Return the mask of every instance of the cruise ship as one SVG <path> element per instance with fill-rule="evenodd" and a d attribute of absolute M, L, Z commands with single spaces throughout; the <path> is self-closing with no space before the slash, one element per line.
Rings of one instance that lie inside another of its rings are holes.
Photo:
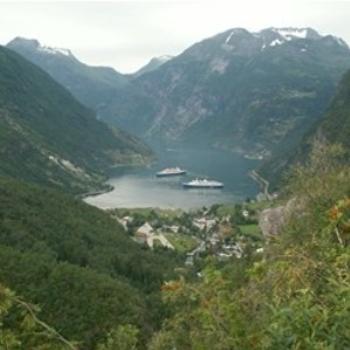
<path fill-rule="evenodd" d="M 156 173 L 156 176 L 159 177 L 177 176 L 184 175 L 186 174 L 186 170 L 182 169 L 178 167 L 173 167 L 175 168 L 169 168 L 163 169 L 163 170 Z"/>
<path fill-rule="evenodd" d="M 224 184 L 218 181 L 203 179 L 197 179 L 187 182 L 185 182 L 182 184 L 184 188 L 192 188 L 207 189 L 205 188 L 212 189 L 219 189 L 224 187 Z"/>

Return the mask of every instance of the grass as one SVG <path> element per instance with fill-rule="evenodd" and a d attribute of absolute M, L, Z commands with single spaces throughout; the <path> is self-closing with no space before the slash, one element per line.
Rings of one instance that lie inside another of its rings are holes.
<path fill-rule="evenodd" d="M 220 217 L 223 217 L 229 215 L 234 215 L 236 210 L 234 205 L 226 204 L 224 204 L 219 207 L 217 211 L 217 215 Z"/>
<path fill-rule="evenodd" d="M 258 225 L 259 224 L 250 224 L 246 225 L 240 225 L 238 226 L 241 232 L 245 235 L 255 238 L 261 238 L 261 231 Z"/>
<path fill-rule="evenodd" d="M 190 251 L 194 249 L 198 246 L 199 243 L 197 239 L 191 236 L 181 234 L 169 233 L 165 233 L 164 235 L 174 247 L 177 251 L 185 253 Z"/>
<path fill-rule="evenodd" d="M 122 217 L 122 216 L 129 215 L 133 215 L 137 214 L 142 216 L 147 219 L 154 213 L 160 218 L 165 218 L 174 219 L 182 214 L 182 210 L 180 209 L 170 209 L 150 208 L 117 208 L 119 209 L 114 209 L 110 211 L 113 212 Z"/>

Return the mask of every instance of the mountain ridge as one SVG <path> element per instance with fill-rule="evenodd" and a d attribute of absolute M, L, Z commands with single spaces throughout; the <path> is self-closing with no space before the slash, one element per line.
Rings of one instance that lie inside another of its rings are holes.
<path fill-rule="evenodd" d="M 7 44 L 6 47 L 17 52 L 33 63 L 39 66 L 53 77 L 57 81 L 72 93 L 80 102 L 89 107 L 98 110 L 100 106 L 107 103 L 115 90 L 128 83 L 128 78 L 110 67 L 98 66 L 90 66 L 78 60 L 69 49 L 60 49 L 42 45 L 37 39 L 28 39 L 21 37 L 16 37 Z"/>
<path fill-rule="evenodd" d="M 269 28 L 256 33 L 240 28 L 234 28 L 203 40 L 193 45 L 164 65 L 153 71 L 135 78 L 125 89 L 120 89 L 106 108 L 100 111 L 102 119 L 112 124 L 118 125 L 148 140 L 163 138 L 170 142 L 185 144 L 209 142 L 211 146 L 227 148 L 235 151 L 268 154 L 282 144 L 297 143 L 296 137 L 311 126 L 322 114 L 333 94 L 341 76 L 350 66 L 350 50 L 346 43 L 336 37 L 328 35 L 323 36 L 310 28 L 295 29 L 291 28 Z"/>
<path fill-rule="evenodd" d="M 154 57 L 145 65 L 132 74 L 131 75 L 132 78 L 138 77 L 144 74 L 148 73 L 157 69 L 161 66 L 175 57 L 176 56 L 166 55 L 161 55 L 163 56 Z"/>

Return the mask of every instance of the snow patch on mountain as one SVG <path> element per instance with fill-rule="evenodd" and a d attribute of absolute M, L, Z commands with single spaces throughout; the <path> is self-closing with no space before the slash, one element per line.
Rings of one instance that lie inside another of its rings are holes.
<path fill-rule="evenodd" d="M 228 44 L 230 41 L 235 32 L 233 31 L 231 31 L 229 35 L 227 37 L 225 41 L 225 44 Z"/>
<path fill-rule="evenodd" d="M 284 43 L 285 41 L 278 39 L 276 39 L 274 40 L 268 45 L 272 47 L 280 45 Z"/>
<path fill-rule="evenodd" d="M 308 29 L 304 28 L 273 28 L 273 32 L 274 31 L 283 37 L 285 40 L 289 41 L 293 39 L 293 38 L 306 39 L 308 35 Z"/>
<path fill-rule="evenodd" d="M 46 46 L 39 46 L 37 49 L 38 51 L 49 54 L 55 55 L 60 54 L 66 56 L 70 56 L 72 55 L 70 50 L 61 48 L 54 48 Z"/>

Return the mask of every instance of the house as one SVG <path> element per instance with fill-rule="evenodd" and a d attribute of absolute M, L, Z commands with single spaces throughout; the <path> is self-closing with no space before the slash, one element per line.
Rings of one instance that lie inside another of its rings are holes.
<path fill-rule="evenodd" d="M 154 244 L 156 241 L 162 246 L 173 250 L 175 249 L 173 245 L 167 240 L 163 234 L 158 234 L 156 235 L 150 234 L 147 239 L 147 243 L 150 248 L 153 248 Z"/>
<path fill-rule="evenodd" d="M 147 236 L 153 235 L 154 234 L 154 230 L 152 226 L 147 222 L 145 222 L 142 226 L 137 229 L 136 234 L 143 234 Z"/>
<path fill-rule="evenodd" d="M 148 236 L 143 233 L 138 233 L 136 232 L 134 237 L 133 238 L 134 241 L 141 244 L 148 244 L 147 242 Z"/>
<path fill-rule="evenodd" d="M 156 233 L 152 226 L 147 222 L 145 222 L 142 226 L 138 228 L 135 234 L 135 240 L 140 243 L 145 243 L 151 248 L 153 248 L 155 242 L 160 242 L 158 243 L 162 246 L 170 249 L 174 249 L 174 247 L 165 237 L 162 233 Z"/>
<path fill-rule="evenodd" d="M 249 217 L 249 213 L 248 210 L 242 210 L 242 215 L 244 218 L 248 218 Z"/>
<path fill-rule="evenodd" d="M 170 231 L 174 233 L 178 233 L 180 228 L 180 227 L 176 225 L 173 225 L 169 226 L 164 226 L 164 229 L 168 231 Z"/>
<path fill-rule="evenodd" d="M 129 216 L 124 216 L 124 217 L 120 219 L 121 218 L 117 218 L 117 221 L 123 226 L 124 230 L 127 230 L 128 228 L 128 224 L 132 222 L 133 220 L 133 218 Z"/>
<path fill-rule="evenodd" d="M 231 258 L 233 254 L 231 253 L 225 253 L 221 252 L 217 254 L 218 257 L 220 261 L 226 260 Z"/>
<path fill-rule="evenodd" d="M 186 258 L 185 265 L 188 266 L 193 266 L 194 264 L 194 259 L 193 255 L 189 255 L 189 253 Z"/>
<path fill-rule="evenodd" d="M 214 227 L 217 224 L 216 219 L 208 219 L 204 217 L 201 218 L 193 220 L 193 224 L 194 226 L 199 228 L 202 231 L 207 230 L 207 231 Z"/>
<path fill-rule="evenodd" d="M 231 215 L 226 215 L 228 216 L 224 216 L 221 221 L 223 223 L 230 224 L 231 220 Z"/>
<path fill-rule="evenodd" d="M 234 256 L 239 259 L 242 257 L 243 253 L 243 249 L 239 242 L 235 244 L 227 244 L 222 246 L 222 248 L 224 252 L 224 254 L 227 254 L 231 256 L 235 255 Z"/>

